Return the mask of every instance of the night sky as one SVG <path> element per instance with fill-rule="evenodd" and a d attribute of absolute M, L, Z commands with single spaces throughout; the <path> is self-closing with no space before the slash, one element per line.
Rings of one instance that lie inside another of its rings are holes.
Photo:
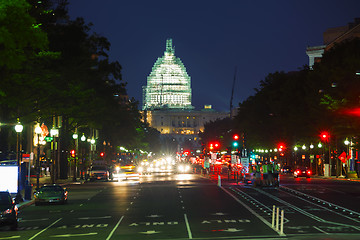
<path fill-rule="evenodd" d="M 70 18 L 81 17 L 94 24 L 92 29 L 109 40 L 111 44 L 110 59 L 121 63 L 123 80 L 127 82 L 128 95 L 142 103 L 142 86 L 146 85 L 147 78 L 157 58 L 164 55 L 166 38 L 172 38 L 176 56 L 182 60 L 191 78 L 192 92 L 192 104 L 199 110 L 206 104 L 211 104 L 217 111 L 229 111 L 232 82 L 234 77 L 235 67 L 237 67 L 236 83 L 233 104 L 235 106 L 255 93 L 254 89 L 270 73 L 278 71 L 294 71 L 309 63 L 305 51 L 307 46 L 323 45 L 323 33 L 327 28 L 343 26 L 360 16 L 360 0 L 233 0 L 183 0 L 179 1 L 161 0 L 71 0 L 69 7 Z"/>

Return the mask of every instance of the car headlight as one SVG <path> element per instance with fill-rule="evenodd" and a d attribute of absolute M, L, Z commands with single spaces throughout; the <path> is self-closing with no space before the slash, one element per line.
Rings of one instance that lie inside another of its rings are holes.
<path fill-rule="evenodd" d="M 141 167 L 139 167 L 138 170 L 138 172 L 143 172 L 143 168 Z"/>

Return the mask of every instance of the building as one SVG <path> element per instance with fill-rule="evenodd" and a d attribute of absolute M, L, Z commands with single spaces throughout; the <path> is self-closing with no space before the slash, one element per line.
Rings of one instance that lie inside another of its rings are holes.
<path fill-rule="evenodd" d="M 355 18 L 354 22 L 349 23 L 345 26 L 330 28 L 326 30 L 323 34 L 323 38 L 324 44 L 319 46 L 317 46 L 307 47 L 306 52 L 309 58 L 309 66 L 311 70 L 314 63 L 315 63 L 320 61 L 324 52 L 330 49 L 334 46 L 334 44 L 342 42 L 342 41 L 351 39 L 356 37 L 360 37 L 360 18 Z"/>
<path fill-rule="evenodd" d="M 211 105 L 207 105 L 201 110 L 196 110 L 192 105 L 191 99 L 192 95 L 191 83 L 191 79 L 186 70 L 185 66 L 179 58 L 175 56 L 175 49 L 172 45 L 172 39 L 166 39 L 166 49 L 163 56 L 157 59 L 152 69 L 152 71 L 147 78 L 147 85 L 143 87 L 143 112 L 145 121 L 152 127 L 157 129 L 161 134 L 163 140 L 173 141 L 178 143 L 179 146 L 190 145 L 197 149 L 200 145 L 200 141 L 198 134 L 204 130 L 204 125 L 208 122 L 227 117 L 229 117 L 229 113 L 218 112 L 213 109 Z"/>
<path fill-rule="evenodd" d="M 177 109 L 182 110 L 195 108 L 191 105 L 191 81 L 181 60 L 175 56 L 175 49 L 172 45 L 172 39 L 167 39 L 166 44 L 166 50 L 163 57 L 157 59 L 150 74 L 147 78 L 147 86 L 143 86 L 143 110 L 170 109 Z"/>

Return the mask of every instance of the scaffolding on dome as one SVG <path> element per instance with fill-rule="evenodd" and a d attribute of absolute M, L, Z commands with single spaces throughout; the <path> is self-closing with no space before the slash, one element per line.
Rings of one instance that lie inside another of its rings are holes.
<path fill-rule="evenodd" d="M 181 60 L 175 56 L 175 49 L 172 45 L 172 39 L 166 39 L 166 49 L 163 57 L 157 59 L 150 74 L 147 78 L 147 86 L 143 86 L 143 110 L 168 109 L 195 109 L 191 104 L 191 82 L 190 77 L 187 73 L 186 69 Z"/>

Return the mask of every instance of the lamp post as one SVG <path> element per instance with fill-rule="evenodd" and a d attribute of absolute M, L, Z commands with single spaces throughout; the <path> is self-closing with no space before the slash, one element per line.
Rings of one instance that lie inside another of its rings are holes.
<path fill-rule="evenodd" d="M 57 146 L 56 137 L 58 136 L 59 132 L 59 130 L 53 127 L 50 131 L 50 136 L 53 137 L 52 145 L 51 147 L 53 156 L 52 157 L 52 172 L 51 176 L 52 184 L 53 182 L 54 184 L 58 177 L 58 163 L 56 159 L 57 153 Z"/>
<path fill-rule="evenodd" d="M 21 139 L 20 139 L 22 131 L 23 131 L 23 126 L 19 121 L 15 126 L 15 130 L 17 134 L 17 147 L 16 145 L 17 151 L 17 156 L 18 174 L 18 178 L 17 191 L 16 200 L 17 202 L 22 201 L 22 196 L 20 190 L 21 172 L 20 159 L 21 155 L 21 149 L 20 149 L 21 144 L 20 143 Z"/>
<path fill-rule="evenodd" d="M 75 141 L 75 154 L 74 159 L 73 174 L 73 181 L 76 182 L 77 180 L 77 171 L 76 162 L 78 147 L 78 134 L 76 133 L 75 132 L 72 136 Z"/>
<path fill-rule="evenodd" d="M 297 155 L 298 147 L 296 146 L 294 147 L 295 157 L 295 168 L 297 164 Z"/>
<path fill-rule="evenodd" d="M 346 144 L 347 150 L 347 158 L 350 153 L 349 147 L 350 143 L 350 142 L 347 138 L 344 142 L 345 146 Z M 351 171 L 350 170 L 350 157 L 347 161 L 347 172 Z"/>
<path fill-rule="evenodd" d="M 80 178 L 81 180 L 85 179 L 83 177 L 83 170 L 84 158 L 83 147 L 82 150 L 82 156 L 81 167 L 81 171 Z M 84 134 L 83 134 L 81 138 L 79 139 L 84 143 L 86 140 L 86 138 Z"/>
<path fill-rule="evenodd" d="M 35 128 L 35 132 L 37 135 L 37 152 L 36 169 L 36 179 L 37 177 L 36 186 L 38 190 L 39 188 L 39 182 L 40 166 L 39 162 L 40 160 L 40 135 L 42 132 L 42 130 L 40 126 L 38 126 Z"/>
<path fill-rule="evenodd" d="M 94 146 L 95 142 L 96 142 L 94 138 L 93 137 L 90 141 L 90 155 L 91 153 L 90 159 L 91 163 L 93 161 L 94 153 Z"/>

